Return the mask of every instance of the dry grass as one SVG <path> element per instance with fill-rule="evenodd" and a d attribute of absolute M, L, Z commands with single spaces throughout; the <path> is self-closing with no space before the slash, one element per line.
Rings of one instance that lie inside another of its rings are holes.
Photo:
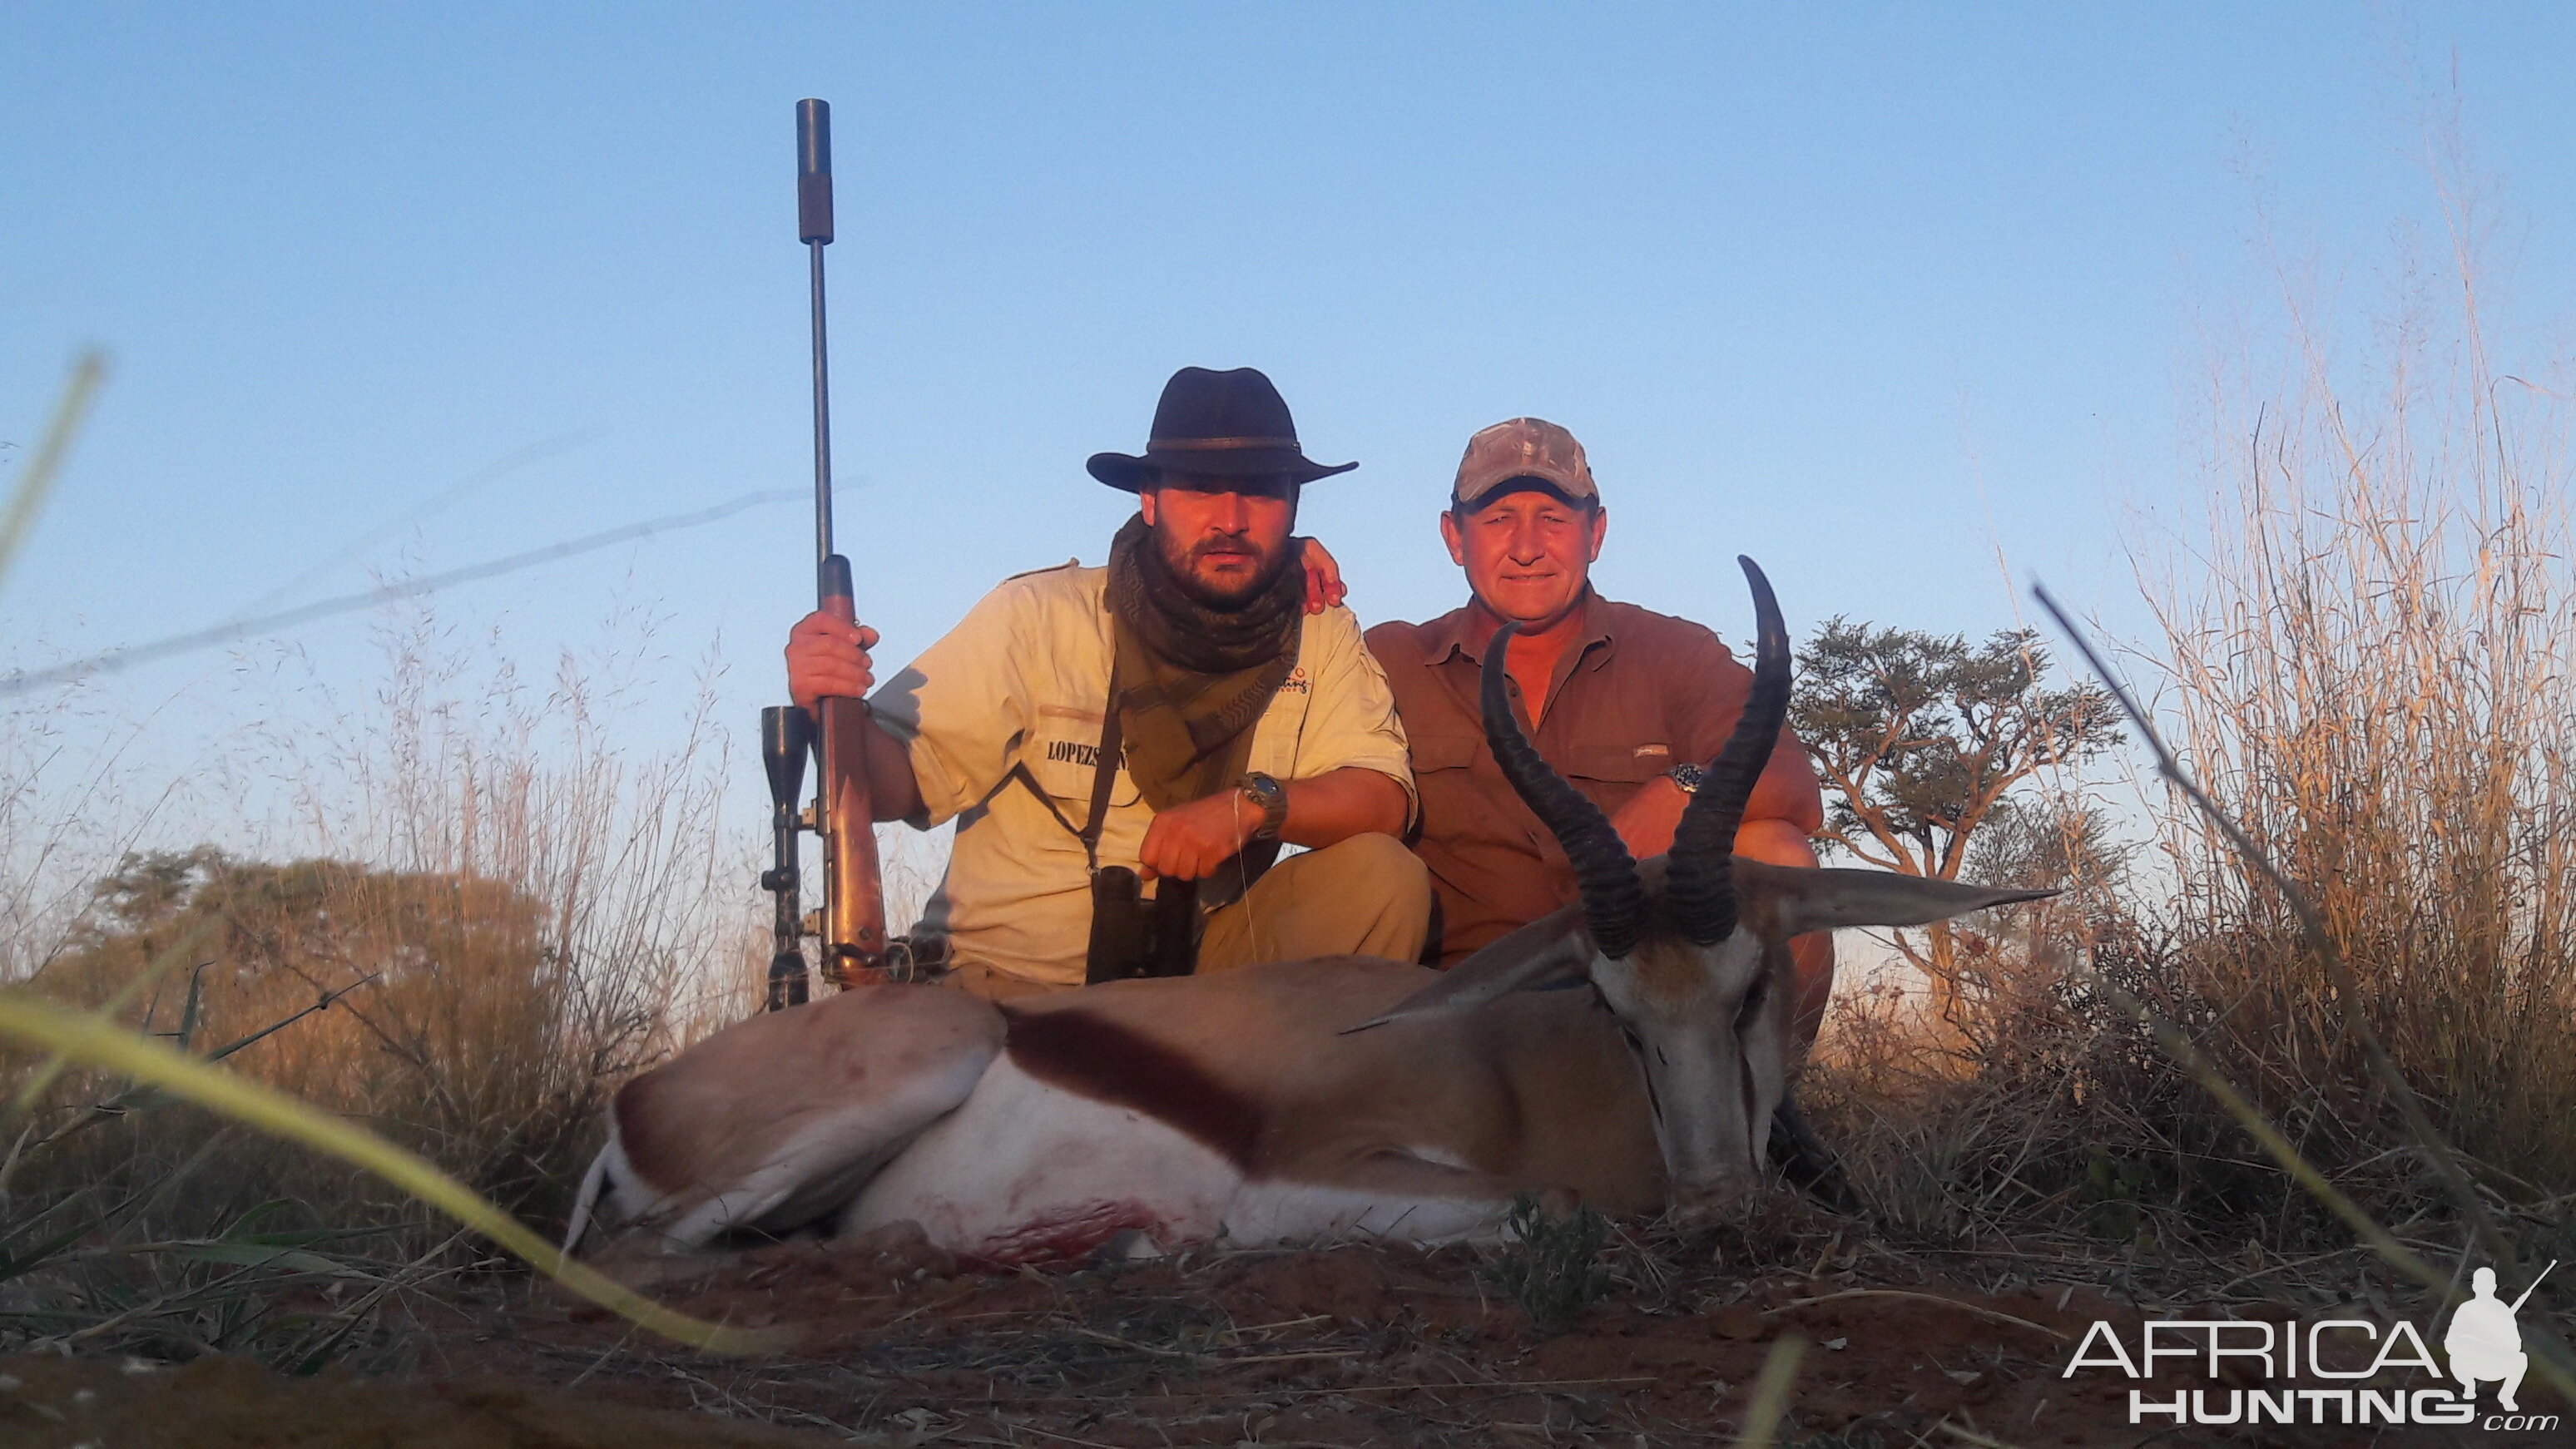
<path fill-rule="evenodd" d="M 129 855 L 98 883 L 89 910 L 23 970 L 27 989 L 93 1007 L 206 1051 L 288 1022 L 230 1057 L 226 1065 L 379 1130 L 534 1223 L 559 1222 L 616 1082 L 741 1009 L 760 949 L 747 849 L 724 833 L 717 812 L 735 762 L 703 701 L 674 744 L 658 753 L 620 748 L 602 688 L 636 660 L 565 662 L 550 690 L 520 689 L 510 674 L 465 670 L 425 618 L 394 636 L 387 682 L 367 719 L 305 734 L 286 754 L 310 858 L 276 866 L 206 848 Z M 0 1271 L 0 1328 L 187 1352 L 213 1346 L 261 1348 L 283 1363 L 310 1356 L 312 1335 L 277 1328 L 310 1313 L 332 1274 L 320 1259 L 253 1265 L 206 1242 L 303 1249 L 326 1243 L 343 1281 L 327 1302 L 338 1305 L 357 1281 L 414 1286 L 478 1262 L 428 1211 L 368 1177 L 149 1098 L 117 1099 L 118 1085 L 77 1071 L 40 1083 L 30 1056 L 0 1056 L 0 1085 L 35 1094 L 12 1115 L 0 1228 L 13 1261 L 44 1240 L 77 1229 L 82 1254 Z M 183 1251 L 91 1251 L 148 1244 L 189 1244 Z"/>
<path fill-rule="evenodd" d="M 2419 453 L 2406 394 L 2390 399 L 2391 425 L 2354 438 L 2338 405 L 2279 420 L 2285 434 L 2247 459 L 2249 478 L 2198 591 L 2166 601 L 2178 716 L 2186 745 L 2215 791 L 2275 862 L 2310 891 L 2334 936 L 2362 970 L 2363 1011 L 2409 1080 L 2441 1103 L 2446 1134 L 2529 1191 L 2566 1193 L 2576 1180 L 2576 831 L 2576 581 L 2570 581 L 2565 473 L 2478 442 L 2514 439 L 2521 423 L 2472 406 L 2463 447 Z M 2289 914 L 2209 832 L 2177 818 L 2166 842 L 2190 914 L 2235 928 L 2191 947 L 2200 998 L 2267 1100 L 2295 1102 L 2306 1083 L 2357 1078 L 2330 986 L 2300 946 Z M 2332 1122 L 2362 1148 L 2379 1122 L 2356 1104 Z"/>
<path fill-rule="evenodd" d="M 2369 1066 L 2345 1010 L 2356 1005 L 2527 1261 L 2497 1267 L 2512 1282 L 2576 1248 L 2576 725 L 2576 532 L 2569 515 L 2569 386 L 2508 375 L 2489 361 L 2474 264 L 2476 217 L 2464 204 L 2453 216 L 2456 251 L 2416 267 L 2369 349 L 2341 357 L 2293 287 L 2286 346 L 2266 372 L 2242 355 L 2216 371 L 2202 537 L 2141 571 L 2164 638 L 2143 650 L 2185 763 L 2278 867 L 2312 898 L 2357 978 L 2358 1003 L 2344 1001 L 2283 900 L 2207 822 L 2174 799 L 2156 801 L 2154 852 L 2133 880 L 2077 880 L 2081 903 L 2032 929 L 2005 930 L 1962 1056 L 1928 1051 L 1906 1013 L 1879 999 L 1852 1002 L 1807 1087 L 1830 1138 L 1849 1144 L 1853 1184 L 1888 1219 L 1934 1242 L 2059 1246 L 2113 1258 L 2182 1260 L 2209 1292 L 2238 1280 L 2320 1300 L 2364 1291 L 2349 1232 L 2290 1182 L 2144 1032 L 2064 967 L 2086 965 L 2176 1022 L 2331 1181 L 2434 1262 L 2465 1263 L 2472 1237 Z"/>
<path fill-rule="evenodd" d="M 2438 1125 L 2510 1195 L 2530 1199 L 2576 1188 L 2576 793 L 2576 528 L 2571 528 L 2568 387 L 2506 375 L 2490 361 L 2476 256 L 2481 218 L 2472 190 L 2451 186 L 2451 253 L 2419 263 L 2364 366 L 2340 358 L 2298 305 L 2281 381 L 2267 390 L 2238 378 L 2232 415 L 2243 447 L 2218 459 L 2207 542 L 2188 583 L 2151 588 L 2168 639 L 2169 706 L 2195 770 L 2277 866 L 2306 889 L 2360 974 L 2361 1009 L 2410 1083 L 2436 1103 Z M 2280 1113 L 2318 1116 L 2321 1149 L 2352 1156 L 2388 1146 L 2384 1107 L 2368 1097 L 2327 980 L 2297 943 L 2288 911 L 2208 829 L 2177 812 L 2164 840 L 2186 918 L 2222 925 L 2183 942 L 2196 999 L 2252 1089 Z"/>

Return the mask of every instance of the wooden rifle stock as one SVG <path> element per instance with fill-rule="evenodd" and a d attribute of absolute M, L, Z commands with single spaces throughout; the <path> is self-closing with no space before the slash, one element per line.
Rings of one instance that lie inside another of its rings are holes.
<path fill-rule="evenodd" d="M 883 979 L 887 940 L 871 797 L 866 771 L 868 733 L 874 728 L 864 699 L 821 698 L 815 740 L 819 758 L 820 795 L 816 823 L 823 842 L 824 884 L 822 951 L 824 975 L 837 986 L 846 987 Z M 824 564 L 822 609 L 845 621 L 856 622 L 848 560 L 835 553 Z"/>

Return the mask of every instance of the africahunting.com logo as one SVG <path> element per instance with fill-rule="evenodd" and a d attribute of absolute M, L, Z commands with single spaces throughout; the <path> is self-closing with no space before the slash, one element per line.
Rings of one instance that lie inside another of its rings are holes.
<path fill-rule="evenodd" d="M 2246 1319 L 2146 1321 L 2133 1353 L 2112 1323 L 2094 1321 L 2061 1376 L 2111 1369 L 2133 1379 L 2156 1379 L 2160 1366 L 2196 1365 L 2205 1377 L 2240 1387 L 2128 1391 L 2128 1422 L 2133 1425 L 2475 1425 L 2490 1430 L 2547 1432 L 2559 1427 L 2559 1415 L 2522 1413 L 2515 1397 L 2530 1366 L 2517 1316 L 2554 1261 L 2509 1303 L 2497 1298 L 2495 1270 L 2481 1266 L 2472 1277 L 2473 1296 L 2455 1309 L 2441 1339 L 2444 1358 L 2439 1361 L 2413 1322 L 2334 1319 L 2305 1324 Z M 2493 1408 L 2481 1411 L 2479 1386 L 2493 1385 Z M 2437 1382 L 2428 1386 L 2407 1381 L 2429 1374 Z"/>

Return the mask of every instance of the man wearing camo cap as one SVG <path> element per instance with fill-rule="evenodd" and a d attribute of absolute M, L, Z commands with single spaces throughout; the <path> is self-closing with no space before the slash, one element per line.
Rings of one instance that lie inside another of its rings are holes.
<path fill-rule="evenodd" d="M 1444 969 L 1519 926 L 1579 897 L 1573 869 L 1553 836 L 1506 783 L 1484 737 L 1478 703 L 1482 653 L 1504 621 L 1520 626 L 1508 661 L 1516 713 L 1545 761 L 1604 810 L 1633 855 L 1663 853 L 1703 768 L 1731 733 L 1751 692 L 1752 675 L 1705 626 L 1598 597 L 1587 578 L 1606 536 L 1607 516 L 1583 449 L 1566 428 L 1526 416 L 1490 426 L 1471 437 L 1438 527 L 1472 594 L 1467 605 L 1424 624 L 1377 624 L 1365 637 L 1388 677 L 1410 745 L 1421 814 L 1415 849 L 1431 873 L 1437 906 L 1425 960 Z M 1734 848 L 1738 854 L 1777 865 L 1814 866 L 1809 836 L 1823 825 L 1819 786 L 1802 747 L 1785 731 L 1750 799 Z M 1808 1040 L 1820 1022 L 1834 969 L 1830 935 L 1796 939 L 1799 1023 Z"/>

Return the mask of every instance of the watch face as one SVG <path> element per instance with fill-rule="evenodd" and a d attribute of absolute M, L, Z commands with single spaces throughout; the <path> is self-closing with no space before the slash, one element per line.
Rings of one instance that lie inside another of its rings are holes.
<path fill-rule="evenodd" d="M 1284 785 L 1273 777 L 1258 772 L 1245 776 L 1239 787 L 1262 808 L 1264 819 L 1253 835 L 1256 840 L 1273 840 L 1284 821 L 1287 809 Z"/>

